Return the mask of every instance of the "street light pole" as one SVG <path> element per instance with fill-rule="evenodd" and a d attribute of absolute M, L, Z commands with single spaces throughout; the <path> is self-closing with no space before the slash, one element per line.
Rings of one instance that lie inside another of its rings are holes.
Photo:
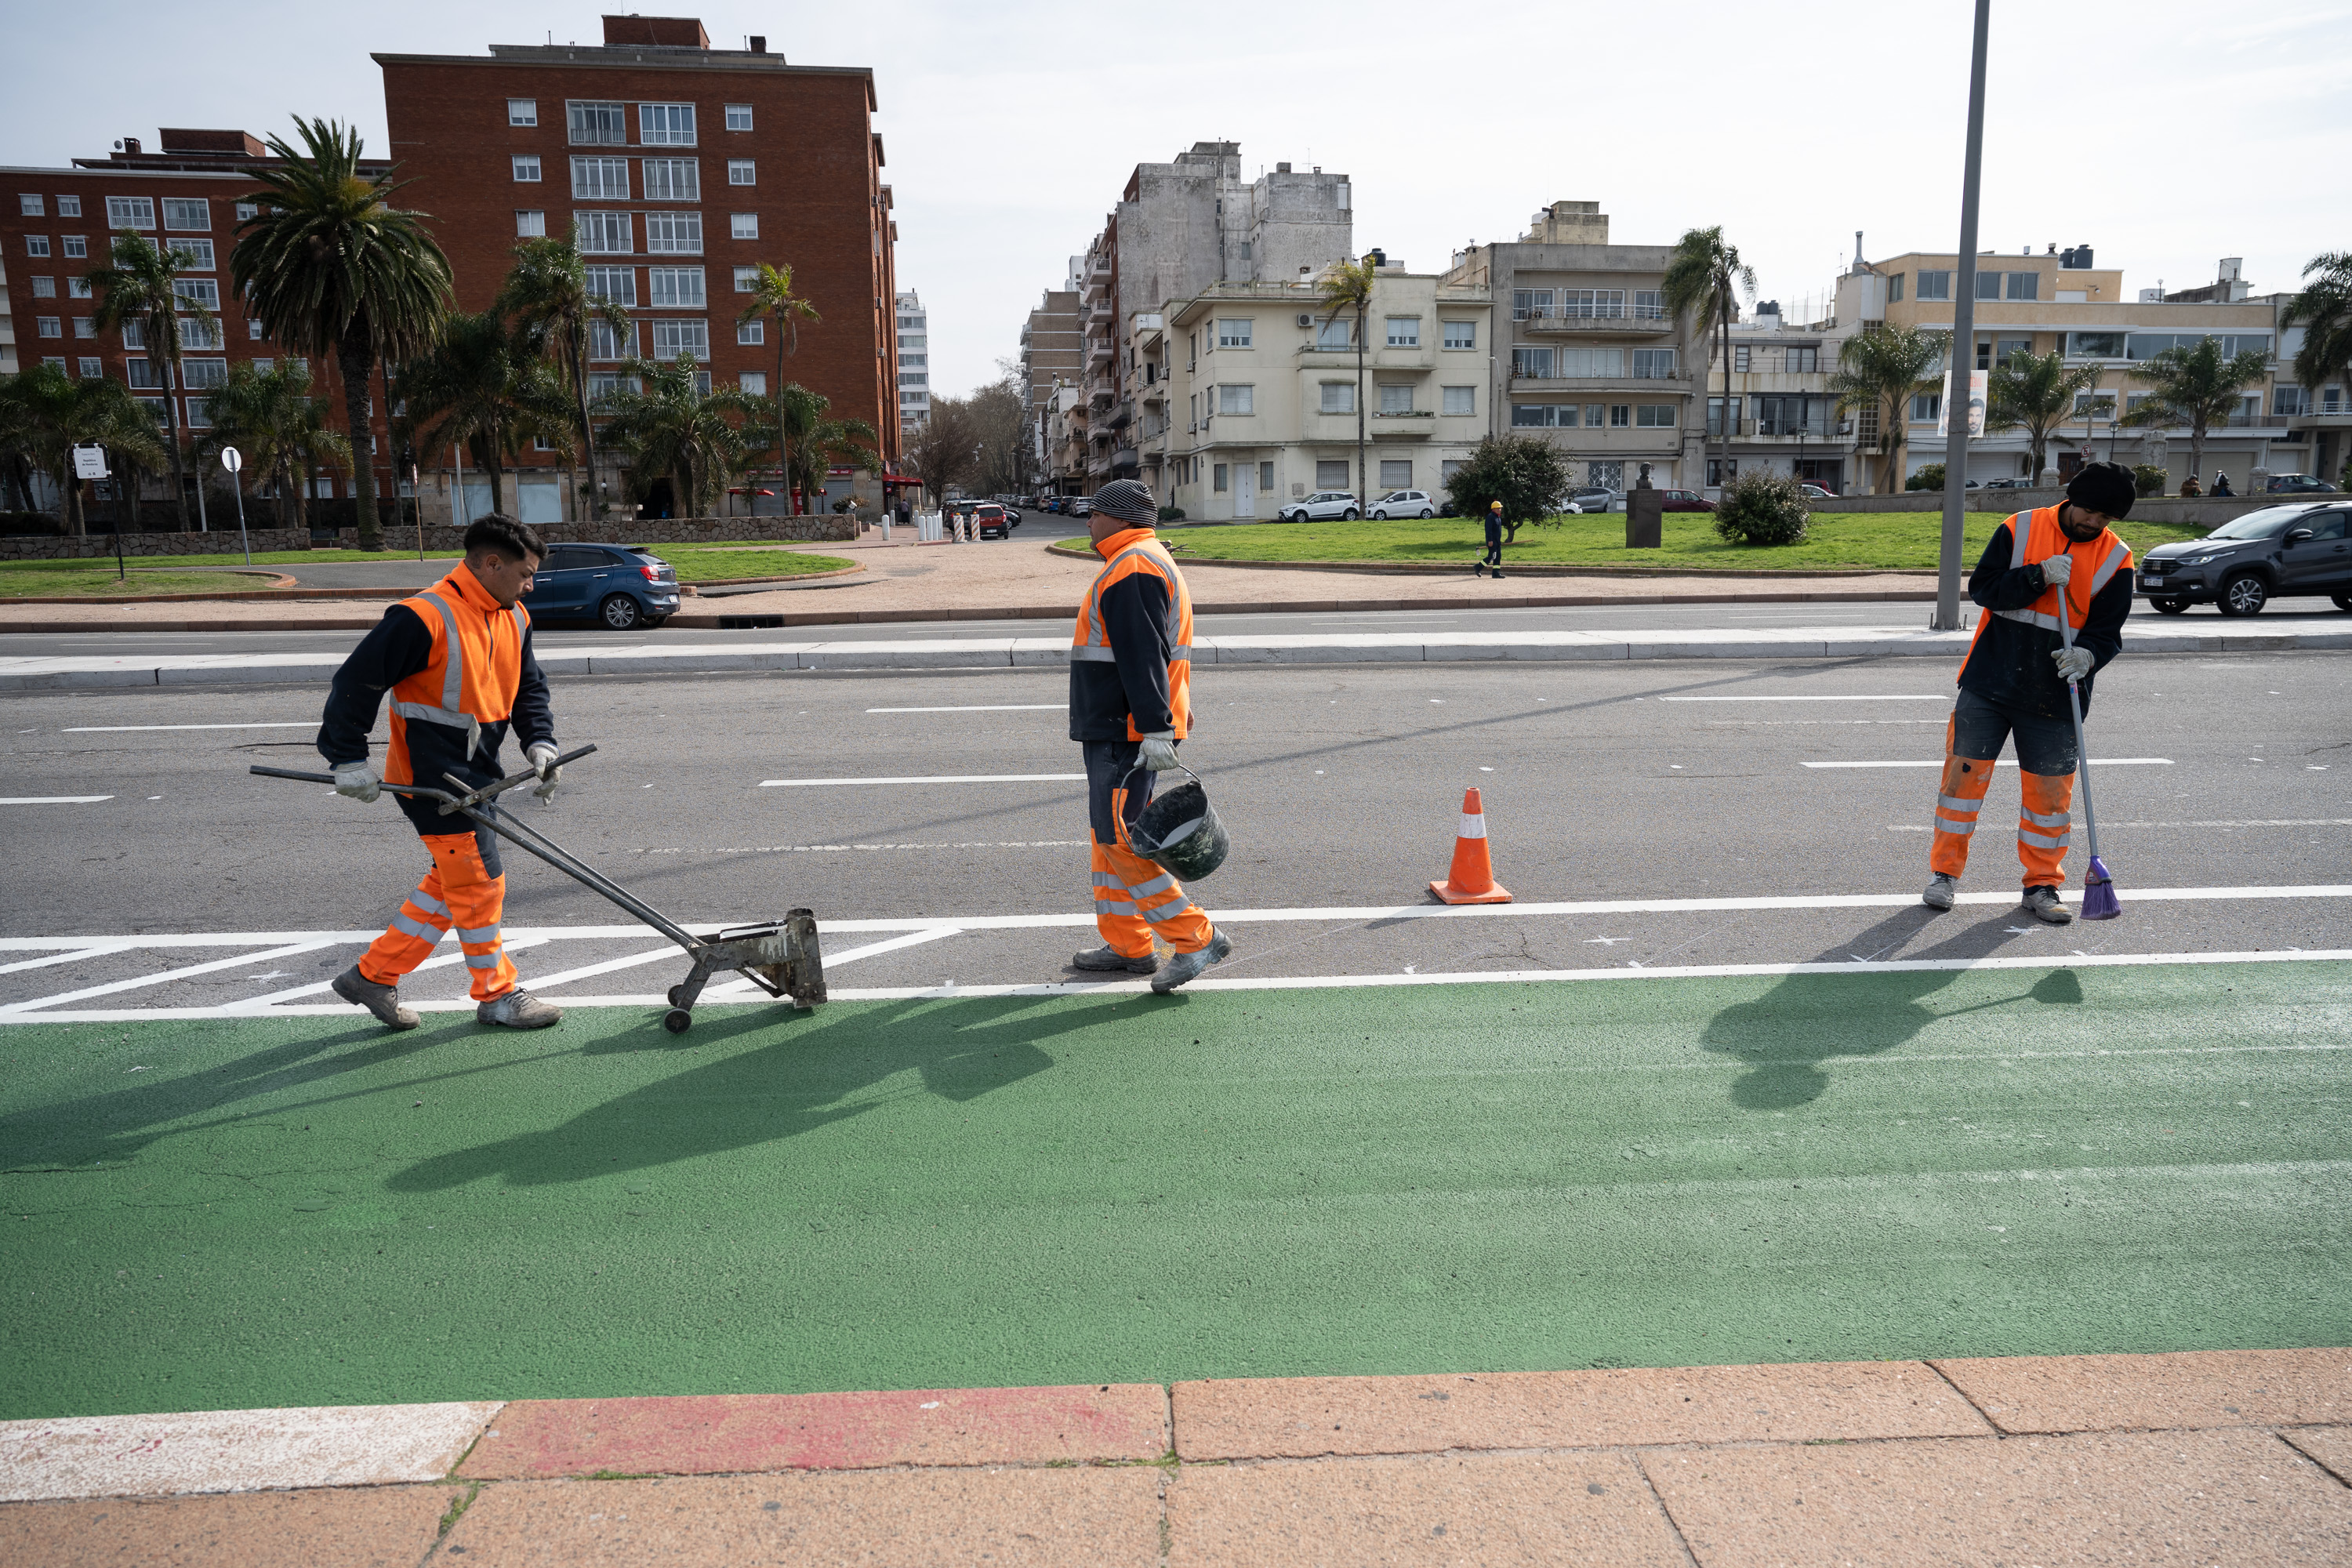
<path fill-rule="evenodd" d="M 1945 411 L 1947 430 L 1937 597 L 1930 630 L 1961 630 L 1959 602 L 1966 499 L 1966 461 L 1971 413 L 1974 360 L 1974 303 L 1990 0 L 1976 0 L 1953 328 L 1948 351 Z"/>

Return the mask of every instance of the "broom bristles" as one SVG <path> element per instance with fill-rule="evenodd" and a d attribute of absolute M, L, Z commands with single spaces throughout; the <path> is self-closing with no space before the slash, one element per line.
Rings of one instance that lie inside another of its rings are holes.
<path fill-rule="evenodd" d="M 2118 917 L 2121 911 L 2110 872 L 2098 857 L 2092 857 L 2086 872 L 2081 903 L 2081 918 L 2087 920 L 2105 920 Z"/>

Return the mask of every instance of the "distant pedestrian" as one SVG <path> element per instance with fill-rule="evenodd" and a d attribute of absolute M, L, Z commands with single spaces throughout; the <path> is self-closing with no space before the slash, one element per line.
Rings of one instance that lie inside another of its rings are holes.
<path fill-rule="evenodd" d="M 1503 578 L 1502 550 L 1505 531 L 1503 501 L 1497 500 L 1491 502 L 1484 520 L 1485 552 L 1473 568 L 1479 576 L 1485 576 L 1490 569 L 1496 579 Z"/>
<path fill-rule="evenodd" d="M 898 502 L 895 510 L 896 522 L 900 526 L 906 526 L 911 523 L 913 519 L 913 510 L 910 504 L 902 494 Z"/>
<path fill-rule="evenodd" d="M 2234 493 L 2226 472 L 2217 474 L 2212 489 L 2210 493 L 2211 497 L 2219 498 L 2233 497 Z"/>
<path fill-rule="evenodd" d="M 2197 477 L 2193 473 L 2183 479 L 2178 493 L 2182 499 L 2195 499 L 2200 497 L 2203 492 Z"/>

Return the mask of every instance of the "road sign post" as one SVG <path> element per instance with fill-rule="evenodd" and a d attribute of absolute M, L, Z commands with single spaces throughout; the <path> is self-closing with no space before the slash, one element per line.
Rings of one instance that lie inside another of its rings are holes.
<path fill-rule="evenodd" d="M 1987 70 L 1990 0 L 1975 0 L 1960 233 L 1954 303 L 1954 322 L 1947 355 L 1947 435 L 1937 595 L 1931 629 L 1948 631 L 1962 628 L 1959 603 L 1967 485 L 1966 458 L 1972 418 L 1948 419 L 1951 395 L 1973 384 L 1972 374 L 1965 380 L 1958 366 L 1974 367 L 1974 312 L 1985 89 Z"/>
<path fill-rule="evenodd" d="M 103 447 L 96 446 L 75 445 L 72 449 L 75 481 L 105 479 L 110 477 Z M 127 578 L 122 549 L 120 499 L 119 497 L 114 531 L 119 581 Z"/>
<path fill-rule="evenodd" d="M 225 447 L 219 455 L 222 468 L 232 477 L 233 489 L 236 495 L 240 539 L 247 566 L 252 565 L 248 534 L 242 507 L 242 489 L 236 477 L 241 469 L 242 458 L 238 450 L 233 447 Z"/>

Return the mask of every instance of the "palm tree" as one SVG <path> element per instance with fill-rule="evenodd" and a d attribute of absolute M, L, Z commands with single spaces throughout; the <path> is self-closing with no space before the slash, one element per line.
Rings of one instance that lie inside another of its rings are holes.
<path fill-rule="evenodd" d="M 628 459 L 633 484 L 641 497 L 655 479 L 668 477 L 686 516 L 709 516 L 716 509 L 730 480 L 774 444 L 774 432 L 754 422 L 769 414 L 770 399 L 729 387 L 704 392 L 698 383 L 699 368 L 690 356 L 683 354 L 672 364 L 636 359 L 623 363 L 625 374 L 644 379 L 642 391 L 628 385 L 604 398 L 601 411 L 610 414 L 606 438 Z"/>
<path fill-rule="evenodd" d="M 739 324 L 764 318 L 772 321 L 776 339 L 777 365 L 773 388 L 780 392 L 785 383 L 784 372 L 787 353 L 797 353 L 797 323 L 803 319 L 816 323 L 822 320 L 811 301 L 793 294 L 793 269 L 789 263 L 779 266 L 761 262 L 756 269 L 750 302 L 738 316 Z M 795 516 L 801 511 L 797 496 L 790 502 Z"/>
<path fill-rule="evenodd" d="M 254 172 L 265 188 L 254 197 L 257 214 L 241 223 L 230 263 L 233 285 L 268 336 L 289 349 L 335 359 L 341 375 L 350 444 L 355 459 L 370 450 L 367 413 L 371 376 L 377 364 L 414 357 L 432 342 L 451 297 L 450 265 L 424 224 L 426 214 L 394 208 L 390 199 L 403 187 L 387 174 L 369 176 L 360 172 L 361 138 L 340 122 L 296 121 L 306 150 L 299 153 L 277 136 L 267 143 L 279 162 Z M 382 548 L 373 463 L 354 461 L 361 548 Z"/>
<path fill-rule="evenodd" d="M 2095 389 L 2103 371 L 2096 364 L 2067 369 L 2063 351 L 2054 349 L 2049 354 L 2014 353 L 1990 374 L 1986 426 L 1988 430 L 2023 427 L 2028 434 L 2033 481 L 2038 486 L 2045 466 L 2046 448 L 2052 434 L 2072 415 L 2075 395 Z"/>
<path fill-rule="evenodd" d="M 625 342 L 635 331 L 627 310 L 590 290 L 584 260 L 576 247 L 576 227 L 571 238 L 542 237 L 527 240 L 514 247 L 515 262 L 494 307 L 511 315 L 553 359 L 571 391 L 592 499 L 596 493 L 596 451 L 589 405 L 587 375 L 592 325 L 602 322 Z"/>
<path fill-rule="evenodd" d="M 318 465 L 347 471 L 352 456 L 347 437 L 330 427 L 325 405 L 311 398 L 309 371 L 292 361 L 266 371 L 247 361 L 232 366 L 225 384 L 206 398 L 205 408 L 210 426 L 197 443 L 199 456 L 216 458 L 222 448 L 236 446 L 246 459 L 245 471 L 273 483 L 280 526 L 300 529 L 308 517 L 301 477 Z"/>
<path fill-rule="evenodd" d="M 1881 489 L 1890 494 L 1899 489 L 1901 450 L 1906 441 L 1906 403 L 1915 395 L 1935 392 L 1939 384 L 1932 374 L 1944 357 L 1946 336 L 1883 323 L 1874 323 L 1847 340 L 1839 351 L 1838 367 L 1828 384 L 1842 412 L 1858 408 L 1877 411 L 1883 458 Z"/>
<path fill-rule="evenodd" d="M 142 335 L 150 361 L 162 364 L 173 495 L 179 529 L 189 531 L 177 395 L 183 389 L 181 319 L 193 320 L 216 345 L 219 327 L 216 314 L 201 301 L 182 296 L 175 281 L 190 259 L 186 252 L 166 247 L 161 248 L 142 235 L 125 229 L 112 242 L 110 265 L 93 268 L 85 276 L 97 300 L 95 320 L 99 331 L 113 331 L 133 322 Z"/>
<path fill-rule="evenodd" d="M 835 419 L 824 416 L 831 400 L 797 384 L 789 384 L 772 402 L 777 421 L 781 467 L 787 487 L 813 497 L 823 490 L 832 456 L 849 452 L 870 457 L 879 437 L 870 423 L 856 419 Z"/>
<path fill-rule="evenodd" d="M 155 467 L 166 459 L 153 418 L 122 383 L 107 378 L 73 379 L 58 365 L 42 363 L 0 384 L 0 422 L 25 457 L 48 473 L 63 497 L 68 533 L 78 536 L 88 531 L 79 480 L 73 474 L 73 450 L 76 446 L 97 445 L 112 451 L 118 488 L 131 482 L 126 469 L 136 466 Z"/>
<path fill-rule="evenodd" d="M 1721 225 L 1688 230 L 1674 248 L 1662 280 L 1663 304 L 1676 316 L 1707 323 L 1707 330 L 1719 337 L 1724 373 L 1722 455 L 1717 470 L 1720 480 L 1727 485 L 1730 472 L 1730 441 L 1733 432 L 1729 331 L 1735 308 L 1734 291 L 1752 300 L 1755 292 L 1755 272 L 1742 263 L 1738 249 L 1725 240 Z"/>
<path fill-rule="evenodd" d="M 2352 379 L 2352 252 L 2333 252 L 2315 256 L 2304 270 L 2306 286 L 2289 303 L 2281 316 L 2282 328 L 2304 326 L 2306 337 L 2293 363 L 2297 383 L 2315 393 L 2324 384 Z"/>
<path fill-rule="evenodd" d="M 492 510 L 506 512 L 503 484 L 507 458 L 519 451 L 522 438 L 560 426 L 567 443 L 573 432 L 572 412 L 531 333 L 515 331 L 498 310 L 449 315 L 430 351 L 399 366 L 393 387 L 411 444 L 422 452 L 461 444 L 470 447 L 489 471 Z"/>
<path fill-rule="evenodd" d="M 1378 263 L 1369 255 L 1360 261 L 1335 261 L 1324 273 L 1318 284 L 1324 326 L 1346 313 L 1353 313 L 1357 356 L 1356 411 L 1358 417 L 1358 503 L 1360 509 L 1369 507 L 1366 447 L 1365 368 L 1367 317 L 1377 279 Z"/>
<path fill-rule="evenodd" d="M 2176 344 L 2155 354 L 2131 370 L 2132 378 L 2151 384 L 2157 390 L 2119 423 L 2126 425 L 2187 424 L 2191 431 L 2190 475 L 2201 474 L 2202 447 L 2210 425 L 2226 422 L 2239 412 L 2244 392 L 2269 380 L 2269 356 L 2262 350 L 2248 350 L 2224 359 L 2219 339 L 2207 335 L 2192 344 Z"/>

